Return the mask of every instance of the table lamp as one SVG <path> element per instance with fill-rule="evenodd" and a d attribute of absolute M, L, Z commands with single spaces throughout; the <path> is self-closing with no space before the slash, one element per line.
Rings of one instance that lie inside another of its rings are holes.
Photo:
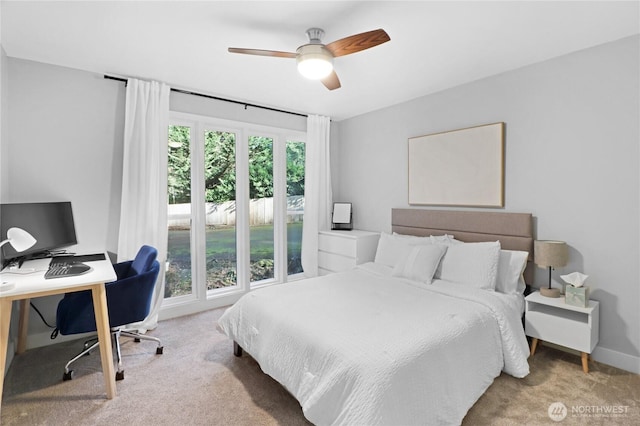
<path fill-rule="evenodd" d="M 24 230 L 16 227 L 12 227 L 7 230 L 7 239 L 0 242 L 0 247 L 7 243 L 9 243 L 17 252 L 21 252 L 26 250 L 33 246 L 36 242 L 36 240 L 31 234 Z"/>
<path fill-rule="evenodd" d="M 568 249 L 565 242 L 559 241 L 542 240 L 540 241 L 534 241 L 534 263 L 538 266 L 544 268 L 548 267 L 549 275 L 548 288 L 541 288 L 539 293 L 543 296 L 556 298 L 560 296 L 560 290 L 551 287 L 551 279 L 552 269 L 558 267 L 562 267 L 566 265 L 568 260 Z"/>
<path fill-rule="evenodd" d="M 12 227 L 7 230 L 7 239 L 0 242 L 0 247 L 8 243 L 18 252 L 26 251 L 36 243 L 36 239 L 28 232 L 20 228 Z M 16 284 L 12 282 L 5 282 L 0 280 L 0 291 L 6 291 L 12 289 Z"/>

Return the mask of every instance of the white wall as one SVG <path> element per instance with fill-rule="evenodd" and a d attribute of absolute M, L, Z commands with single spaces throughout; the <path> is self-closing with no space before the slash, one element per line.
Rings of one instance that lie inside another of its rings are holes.
<path fill-rule="evenodd" d="M 8 174 L 8 157 L 7 153 L 8 147 L 8 89 L 8 59 L 4 49 L 0 44 L 0 202 L 2 202 L 4 195 L 7 191 L 7 187 L 6 185 Z"/>
<path fill-rule="evenodd" d="M 0 43 L 0 203 L 4 202 L 3 198 L 6 191 L 6 185 L 8 173 L 8 157 L 7 153 L 8 147 L 8 100 L 8 61 L 5 50 Z M 9 334 L 12 337 L 17 335 L 17 328 L 19 312 L 18 311 L 18 302 L 14 302 L 12 307 L 11 324 Z M 5 366 L 5 372 L 7 371 L 15 353 L 15 342 L 13 339 L 8 342 L 7 357 L 7 362 Z M 6 237 L 0 234 L 0 241 Z"/>
<path fill-rule="evenodd" d="M 104 79 L 99 75 L 33 62 L 9 58 L 9 109 L 10 135 L 9 152 L 10 162 L 7 193 L 4 198 L 11 202 L 56 201 L 72 201 L 79 251 L 115 249 L 115 241 L 109 239 L 110 224 L 114 216 L 119 216 L 120 174 L 122 158 L 121 142 L 123 130 L 124 87 Z"/>
<path fill-rule="evenodd" d="M 78 245 L 69 249 L 85 253 L 108 250 L 115 252 L 120 203 L 123 123 L 124 115 L 124 85 L 106 80 L 100 75 L 8 57 L 8 106 L 3 105 L 3 115 L 8 109 L 8 141 L 2 143 L 7 159 L 3 172 L 2 202 L 72 201 Z M 60 295 L 47 298 L 34 299 L 35 303 L 50 323 L 55 323 L 55 311 Z M 31 309 L 28 345 L 33 345 L 34 335 L 48 336 L 50 331 Z"/>
<path fill-rule="evenodd" d="M 340 180 L 334 183 L 334 198 L 354 203 L 354 227 L 370 230 L 390 230 L 391 207 L 407 207 L 407 138 L 415 136 L 501 121 L 506 123 L 506 160 L 505 211 L 534 213 L 538 239 L 561 239 L 570 245 L 570 263 L 554 273 L 554 278 L 563 273 L 582 271 L 590 276 L 587 282 L 593 289 L 592 298 L 601 301 L 600 343 L 593 358 L 640 373 L 640 298 L 639 117 L 640 37 L 635 36 L 478 81 L 338 123 L 338 138 L 331 143 L 337 161 L 333 165 Z M 545 281 L 546 273 L 540 269 L 536 276 L 536 287 Z"/>

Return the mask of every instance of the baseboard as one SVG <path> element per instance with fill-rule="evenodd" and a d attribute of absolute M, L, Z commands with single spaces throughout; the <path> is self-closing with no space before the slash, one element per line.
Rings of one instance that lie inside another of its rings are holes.
<path fill-rule="evenodd" d="M 638 357 L 601 347 L 597 346 L 592 354 L 592 358 L 596 361 L 637 374 L 640 374 L 640 357 Z"/>
<path fill-rule="evenodd" d="M 240 292 L 233 292 L 225 295 L 219 295 L 204 302 L 188 301 L 184 303 L 164 304 L 159 314 L 159 321 L 161 321 L 178 317 L 189 315 L 208 310 L 229 306 L 235 303 L 242 295 Z"/>
<path fill-rule="evenodd" d="M 611 366 L 636 374 L 640 374 L 640 357 L 637 357 L 609 349 L 596 346 L 596 347 L 590 357 L 595 361 Z M 581 352 L 548 342 L 542 342 L 543 345 L 551 347 L 558 350 L 579 356 Z"/>
<path fill-rule="evenodd" d="M 67 335 L 68 336 L 58 335 L 55 339 L 51 339 L 51 332 L 42 332 L 44 333 L 39 333 L 28 335 L 27 340 L 27 349 L 31 349 L 55 344 L 74 340 L 91 338 L 91 337 L 96 335 L 96 333 L 90 333 Z"/>

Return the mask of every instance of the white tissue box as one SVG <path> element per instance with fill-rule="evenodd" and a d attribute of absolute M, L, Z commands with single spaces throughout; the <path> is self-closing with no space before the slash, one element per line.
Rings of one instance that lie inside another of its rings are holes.
<path fill-rule="evenodd" d="M 574 306 L 583 307 L 585 308 L 589 306 L 589 287 L 575 287 L 572 285 L 567 285 L 565 289 L 565 303 Z"/>

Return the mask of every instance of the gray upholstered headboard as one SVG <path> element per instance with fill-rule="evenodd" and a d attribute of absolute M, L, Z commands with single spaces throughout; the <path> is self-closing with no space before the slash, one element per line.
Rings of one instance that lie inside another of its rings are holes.
<path fill-rule="evenodd" d="M 449 234 L 461 241 L 468 242 L 494 241 L 499 240 L 503 249 L 529 251 L 529 260 L 533 260 L 533 222 L 532 215 L 528 213 L 486 212 L 415 209 L 392 209 L 392 232 L 404 234 L 423 236 Z M 528 284 L 533 282 L 533 268 L 530 261 L 525 271 L 525 280 Z"/>

